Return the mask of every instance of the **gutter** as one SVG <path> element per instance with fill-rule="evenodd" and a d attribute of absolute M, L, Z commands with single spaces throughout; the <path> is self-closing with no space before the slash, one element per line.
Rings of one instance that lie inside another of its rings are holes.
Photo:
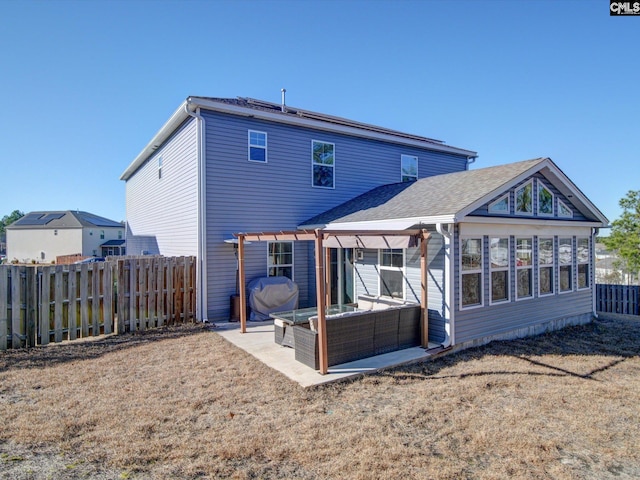
<path fill-rule="evenodd" d="M 196 119 L 197 171 L 198 178 L 197 191 L 198 210 L 197 219 L 197 233 L 198 237 L 197 248 L 197 268 L 196 273 L 197 277 L 196 281 L 197 287 L 197 318 L 203 322 L 208 322 L 208 313 L 207 302 L 208 298 L 207 283 L 206 227 L 206 142 L 203 141 L 203 133 L 205 130 L 205 121 L 200 112 L 200 108 L 188 100 L 182 105 L 186 118 L 189 116 Z"/>
<path fill-rule="evenodd" d="M 449 309 L 449 320 L 445 326 L 445 332 L 447 326 L 449 327 L 445 341 L 442 345 L 442 348 L 447 349 L 452 347 L 455 343 L 455 329 L 454 282 L 454 251 L 454 234 L 455 223 L 447 223 L 445 229 L 443 223 L 439 222 L 436 225 L 436 231 L 444 237 L 445 261 L 445 268 L 444 272 L 445 278 L 445 296 L 444 300 Z M 445 258 L 448 252 L 449 258 Z"/>

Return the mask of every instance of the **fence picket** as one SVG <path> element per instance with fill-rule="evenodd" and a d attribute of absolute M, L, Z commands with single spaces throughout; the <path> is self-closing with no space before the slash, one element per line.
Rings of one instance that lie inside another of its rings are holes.
<path fill-rule="evenodd" d="M 71 264 L 68 268 L 68 297 L 69 301 L 68 308 L 68 334 L 69 340 L 77 340 L 77 315 L 78 311 L 77 302 L 78 298 L 77 293 L 77 265 Z"/>
<path fill-rule="evenodd" d="M 88 264 L 82 264 L 80 267 L 80 309 L 81 327 L 80 329 L 81 337 L 86 338 L 89 334 L 89 275 Z"/>
<path fill-rule="evenodd" d="M 134 259 L 132 259 L 129 266 L 130 272 L 130 281 L 129 312 L 129 319 L 130 331 L 136 331 L 138 314 L 137 316 L 138 293 L 137 272 L 137 261 Z"/>
<path fill-rule="evenodd" d="M 54 270 L 54 343 L 60 343 L 63 339 L 63 273 L 61 265 L 57 265 Z"/>
<path fill-rule="evenodd" d="M 40 305 L 40 317 L 39 321 L 40 343 L 42 345 L 48 345 L 50 338 L 50 267 L 47 266 L 43 267 L 41 272 Z"/>
<path fill-rule="evenodd" d="M 101 291 L 103 292 L 103 303 L 102 307 L 103 317 L 103 331 L 104 335 L 113 333 L 113 289 L 112 268 L 111 263 L 103 262 L 103 282 Z"/>
<path fill-rule="evenodd" d="M 100 320 L 99 309 L 100 297 L 99 293 L 100 285 L 100 272 L 98 263 L 93 263 L 91 270 L 91 279 L 92 277 L 91 286 L 92 286 L 91 293 L 91 320 L 92 336 L 98 336 L 100 333 Z"/>
<path fill-rule="evenodd" d="M 117 260 L 117 281 L 116 285 L 117 303 L 117 322 L 114 327 L 117 335 L 125 332 L 125 309 L 127 308 L 125 290 L 126 292 L 125 277 L 125 264 L 124 260 Z"/>

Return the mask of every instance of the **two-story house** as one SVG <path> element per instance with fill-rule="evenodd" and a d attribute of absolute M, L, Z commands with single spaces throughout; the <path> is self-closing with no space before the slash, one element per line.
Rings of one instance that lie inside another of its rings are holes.
<path fill-rule="evenodd" d="M 232 240 L 240 233 L 330 229 L 377 231 L 427 230 L 431 233 L 427 272 L 421 273 L 419 249 L 410 242 L 402 246 L 369 242 L 331 246 L 332 302 L 349 303 L 363 293 L 419 301 L 422 283 L 428 287 L 429 340 L 444 343 L 469 343 L 512 333 L 530 334 L 536 326 L 588 321 L 593 311 L 593 241 L 596 228 L 607 225 L 608 221 L 550 159 L 538 159 L 491 168 L 468 170 L 477 152 L 448 145 L 441 141 L 282 105 L 245 98 L 232 99 L 188 97 L 123 173 L 121 179 L 126 181 L 127 227 L 127 251 L 131 254 L 195 255 L 198 259 L 198 317 L 203 320 L 229 319 L 229 297 L 236 292 L 237 261 Z M 271 235 L 272 241 L 255 241 L 244 246 L 243 268 L 247 279 L 276 275 L 288 276 L 298 285 L 300 306 L 316 305 L 313 242 L 283 240 Z"/>

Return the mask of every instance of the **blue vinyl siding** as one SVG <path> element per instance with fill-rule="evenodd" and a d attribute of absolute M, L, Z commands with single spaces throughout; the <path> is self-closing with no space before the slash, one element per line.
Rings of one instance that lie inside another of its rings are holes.
<path fill-rule="evenodd" d="M 144 163 L 126 183 L 127 253 L 131 255 L 138 255 L 143 252 L 168 256 L 197 255 L 197 172 L 196 125 L 193 120 L 188 120 Z M 158 178 L 158 157 L 162 157 L 162 178 Z"/>
<path fill-rule="evenodd" d="M 229 295 L 235 293 L 235 278 L 236 264 L 232 246 L 223 242 L 235 232 L 246 232 L 292 230 L 309 218 L 382 184 L 395 183 L 400 180 L 400 154 L 416 155 L 419 159 L 420 177 L 462 170 L 466 168 L 466 157 L 459 156 L 310 129 L 213 112 L 203 111 L 206 127 L 207 185 L 206 200 L 207 222 L 208 304 L 209 318 L 216 319 L 227 318 L 229 313 Z M 312 140 L 335 143 L 335 189 L 324 189 L 311 187 L 311 150 Z M 295 251 L 294 279 L 300 289 L 299 305 L 303 306 L 315 304 L 313 246 L 306 242 L 296 242 Z M 266 132 L 269 140 L 268 163 L 247 162 L 247 133 L 249 129 Z M 266 243 L 255 243 L 246 247 L 246 280 L 266 275 Z M 374 287 L 367 282 L 367 288 L 377 289 L 377 279 Z"/>
<path fill-rule="evenodd" d="M 445 341 L 444 268 L 444 254 L 442 236 L 434 234 L 428 245 L 428 286 L 429 340 L 437 343 Z M 356 270 L 356 297 L 363 294 L 376 296 L 380 294 L 379 288 L 378 250 L 364 250 L 364 260 L 356 260 L 355 266 Z M 420 248 L 410 248 L 405 250 L 405 300 L 420 303 L 421 287 Z"/>

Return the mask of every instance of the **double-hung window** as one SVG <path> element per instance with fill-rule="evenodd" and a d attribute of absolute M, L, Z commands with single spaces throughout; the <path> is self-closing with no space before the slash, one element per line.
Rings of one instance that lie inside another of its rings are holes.
<path fill-rule="evenodd" d="M 293 280 L 293 267 L 294 261 L 293 256 L 293 242 L 268 242 L 268 257 L 267 261 L 268 269 L 268 276 L 285 276 L 292 280 Z"/>
<path fill-rule="evenodd" d="M 493 236 L 490 240 L 490 267 L 491 303 L 503 302 L 509 300 L 509 268 L 510 264 L 509 257 L 509 238 L 505 237 L 501 238 Z"/>
<path fill-rule="evenodd" d="M 379 251 L 380 279 L 380 294 L 384 296 L 404 299 L 404 249 L 382 249 Z"/>
<path fill-rule="evenodd" d="M 313 140 L 312 143 L 312 185 L 315 187 L 330 188 L 334 188 L 335 184 L 335 145 L 331 143 Z"/>
<path fill-rule="evenodd" d="M 516 238 L 516 283 L 517 299 L 529 298 L 533 296 L 533 245 L 532 238 Z"/>
<path fill-rule="evenodd" d="M 466 307 L 481 306 L 483 303 L 482 273 L 483 265 L 483 243 L 482 238 L 462 238 L 460 247 L 461 267 L 461 307 Z"/>
<path fill-rule="evenodd" d="M 573 239 L 569 237 L 570 238 L 560 238 L 559 241 L 559 291 L 564 292 L 573 291 Z"/>
<path fill-rule="evenodd" d="M 258 131 L 248 130 L 248 160 L 254 162 L 267 163 L 267 133 Z"/>
<path fill-rule="evenodd" d="M 545 238 L 538 238 L 538 267 L 539 289 L 539 296 L 550 295 L 554 293 L 554 241 L 553 237 Z"/>
<path fill-rule="evenodd" d="M 401 155 L 401 182 L 407 182 L 414 181 L 418 179 L 418 158 L 415 156 L 405 155 Z"/>
<path fill-rule="evenodd" d="M 589 238 L 577 238 L 577 247 L 576 251 L 577 257 L 577 289 L 585 289 L 590 287 L 590 273 L 589 269 L 590 261 L 590 245 Z"/>

